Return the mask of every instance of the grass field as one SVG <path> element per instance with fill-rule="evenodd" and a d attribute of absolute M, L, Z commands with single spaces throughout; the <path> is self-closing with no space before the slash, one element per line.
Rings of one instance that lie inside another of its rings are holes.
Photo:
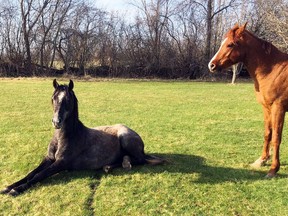
<path fill-rule="evenodd" d="M 281 167 L 278 177 L 270 180 L 264 178 L 269 166 L 256 170 L 250 169 L 249 164 L 259 157 L 262 149 L 263 122 L 262 111 L 255 98 L 253 84 L 245 83 L 232 86 L 224 83 L 133 81 L 120 80 L 87 82 L 75 80 L 75 92 L 79 102 L 80 119 L 88 127 L 118 123 L 126 124 L 138 132 L 144 140 L 146 152 L 166 158 L 170 163 L 159 166 L 139 166 L 128 172 L 118 169 L 109 174 L 105 174 L 101 171 L 64 172 L 47 179 L 16 198 L 0 194 L 0 215 L 125 215 L 250 215 L 288 215 L 288 155 L 287 120 L 284 129 L 283 143 L 281 147 Z M 51 79 L 1 79 L 0 84 L 0 184 L 2 188 L 24 176 L 38 164 L 44 156 L 53 133 L 51 122 L 52 110 L 50 102 L 53 89 Z"/>

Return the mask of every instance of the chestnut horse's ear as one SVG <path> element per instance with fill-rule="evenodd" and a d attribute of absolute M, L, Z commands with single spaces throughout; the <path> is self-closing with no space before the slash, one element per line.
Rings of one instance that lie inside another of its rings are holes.
<path fill-rule="evenodd" d="M 232 29 L 235 30 L 233 29 L 238 29 L 239 28 L 239 24 L 237 22 Z"/>
<path fill-rule="evenodd" d="M 242 35 L 242 34 L 246 29 L 247 23 L 249 22 L 247 22 L 242 26 L 240 26 L 238 31 L 239 33 L 237 34 L 241 35 Z"/>
<path fill-rule="evenodd" d="M 69 89 L 70 91 L 73 90 L 74 84 L 72 80 L 70 80 L 69 85 Z"/>
<path fill-rule="evenodd" d="M 235 38 L 234 39 L 236 44 L 238 41 L 239 41 L 243 34 L 246 29 L 247 23 L 247 21 L 244 25 L 239 27 L 236 31 Z"/>
<path fill-rule="evenodd" d="M 247 21 L 244 25 L 245 30 L 248 23 Z"/>
<path fill-rule="evenodd" d="M 240 28 L 243 32 L 245 30 L 248 23 L 247 21 L 243 26 L 240 27 Z"/>
<path fill-rule="evenodd" d="M 55 78 L 53 81 L 53 85 L 54 89 L 57 89 L 59 85 L 57 81 L 56 80 Z"/>

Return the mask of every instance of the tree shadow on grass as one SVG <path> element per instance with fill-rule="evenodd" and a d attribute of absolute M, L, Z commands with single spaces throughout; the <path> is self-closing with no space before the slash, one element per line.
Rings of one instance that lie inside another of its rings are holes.
<path fill-rule="evenodd" d="M 265 177 L 268 171 L 268 167 L 265 171 L 254 170 L 250 168 L 247 163 L 247 168 L 220 167 L 208 165 L 205 162 L 205 158 L 200 156 L 179 154 L 152 154 L 165 159 L 169 162 L 162 165 L 152 166 L 153 165 L 134 166 L 129 172 L 121 168 L 117 168 L 113 170 L 108 174 L 101 170 L 67 171 L 61 172 L 44 180 L 29 190 L 37 190 L 38 186 L 62 185 L 77 179 L 89 179 L 90 194 L 85 205 L 90 206 L 91 200 L 96 191 L 99 184 L 101 184 L 101 178 L 108 175 L 115 176 L 139 174 L 155 174 L 155 175 L 164 173 L 187 174 L 198 174 L 196 180 L 195 177 L 191 177 L 191 182 L 198 184 L 219 184 L 227 182 L 239 183 L 247 181 L 250 182 L 262 180 L 267 180 Z M 284 174 L 278 174 L 276 178 L 287 178 L 288 175 Z"/>
<path fill-rule="evenodd" d="M 194 181 L 195 183 L 200 184 L 217 184 L 227 182 L 236 182 L 265 180 L 265 176 L 269 170 L 265 171 L 253 170 L 247 164 L 247 168 L 218 167 L 214 166 L 206 165 L 205 158 L 198 156 L 193 155 L 175 154 L 152 154 L 161 158 L 165 158 L 168 162 L 162 165 L 153 166 L 151 165 L 137 166 L 133 167 L 131 171 L 126 171 L 122 168 L 118 168 L 111 171 L 111 173 L 106 174 L 103 170 L 91 171 L 81 171 L 63 172 L 52 177 L 44 181 L 43 184 L 61 184 L 66 183 L 74 179 L 92 177 L 90 178 L 99 181 L 101 180 L 102 176 L 107 175 L 112 175 L 118 176 L 130 174 L 132 175 L 137 173 L 148 174 L 158 174 L 166 172 L 169 173 L 187 174 L 191 174 L 195 173 L 199 174 L 199 178 Z M 286 178 L 288 175 L 278 174 L 277 178 Z"/>
<path fill-rule="evenodd" d="M 265 177 L 269 169 L 269 167 L 264 171 L 257 170 L 250 168 L 248 163 L 246 168 L 221 167 L 208 165 L 206 163 L 206 159 L 200 156 L 179 154 L 152 154 L 160 157 L 167 159 L 168 163 L 158 166 L 151 166 L 147 165 L 142 167 L 135 167 L 132 172 L 145 173 L 161 173 L 166 172 L 170 173 L 187 174 L 198 174 L 199 178 L 194 181 L 195 183 L 202 184 L 217 184 L 225 182 L 235 182 L 250 181 L 267 180 Z M 282 174 L 278 174 L 276 178 L 281 178 L 288 177 L 288 175 Z"/>
<path fill-rule="evenodd" d="M 159 169 L 170 173 L 191 174 L 196 173 L 199 177 L 193 182 L 203 184 L 216 184 L 225 182 L 252 181 L 259 180 L 263 180 L 267 173 L 262 171 L 257 170 L 253 170 L 247 166 L 247 168 L 242 168 L 222 167 L 207 165 L 206 163 L 206 159 L 200 156 L 191 155 L 175 154 L 167 154 L 163 155 L 158 155 L 171 161 L 171 162 L 161 167 L 150 168 L 153 173 Z"/>

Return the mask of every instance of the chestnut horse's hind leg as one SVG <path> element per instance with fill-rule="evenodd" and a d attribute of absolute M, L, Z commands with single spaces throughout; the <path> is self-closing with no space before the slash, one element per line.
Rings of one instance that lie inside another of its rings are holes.
<path fill-rule="evenodd" d="M 262 154 L 260 158 L 256 160 L 252 165 L 251 163 L 251 167 L 255 168 L 259 168 L 265 164 L 270 158 L 270 144 L 272 136 L 272 126 L 271 117 L 271 113 L 270 109 L 266 108 L 263 107 L 264 117 L 265 131 L 264 138 L 264 142 Z"/>
<path fill-rule="evenodd" d="M 0 193 L 4 194 L 8 193 L 15 188 L 23 184 L 28 182 L 30 180 L 38 173 L 50 166 L 54 161 L 47 157 L 45 157 L 42 161 L 37 168 L 30 172 L 27 176 L 20 180 L 8 186 L 3 190 Z"/>
<path fill-rule="evenodd" d="M 282 135 L 283 125 L 284 124 L 285 112 L 284 108 L 280 105 L 280 106 L 275 103 L 275 104 L 272 108 L 272 137 L 271 142 L 273 145 L 273 152 L 272 163 L 269 171 L 266 177 L 270 178 L 275 176 L 278 171 L 280 168 L 280 162 L 279 153 Z"/>

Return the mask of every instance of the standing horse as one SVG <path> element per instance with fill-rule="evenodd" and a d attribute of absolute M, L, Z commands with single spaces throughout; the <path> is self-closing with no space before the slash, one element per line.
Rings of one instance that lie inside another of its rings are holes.
<path fill-rule="evenodd" d="M 285 113 L 288 109 L 288 55 L 280 51 L 272 44 L 257 37 L 245 29 L 247 24 L 247 23 L 242 26 L 237 25 L 228 32 L 218 51 L 208 64 L 210 71 L 213 72 L 226 68 L 238 62 L 243 62 L 254 82 L 255 89 L 258 102 L 262 104 L 264 114 L 265 130 L 263 151 L 261 157 L 252 164 L 253 167 L 259 167 L 265 164 L 270 157 L 270 143 L 273 147 L 273 152 L 272 163 L 269 171 L 266 177 L 274 177 L 280 168 L 279 149 L 282 135 Z"/>
<path fill-rule="evenodd" d="M 107 172 L 113 168 L 122 166 L 124 168 L 131 169 L 132 165 L 141 165 L 146 163 L 153 164 L 160 164 L 164 162 L 162 159 L 144 154 L 144 144 L 141 138 L 136 132 L 125 126 L 120 124 L 109 126 L 102 126 L 94 128 L 87 128 L 81 122 L 78 117 L 78 102 L 73 90 L 74 83 L 71 79 L 69 85 L 59 85 L 55 79 L 53 85 L 55 89 L 52 98 L 53 111 L 54 111 L 52 122 L 55 128 L 55 133 L 48 147 L 48 153 L 38 167 L 31 172 L 24 178 L 19 181 L 12 184 L 5 188 L 2 192 L 15 196 L 23 192 L 36 183 L 63 170 L 73 170 L 96 169 L 102 168 Z"/>

